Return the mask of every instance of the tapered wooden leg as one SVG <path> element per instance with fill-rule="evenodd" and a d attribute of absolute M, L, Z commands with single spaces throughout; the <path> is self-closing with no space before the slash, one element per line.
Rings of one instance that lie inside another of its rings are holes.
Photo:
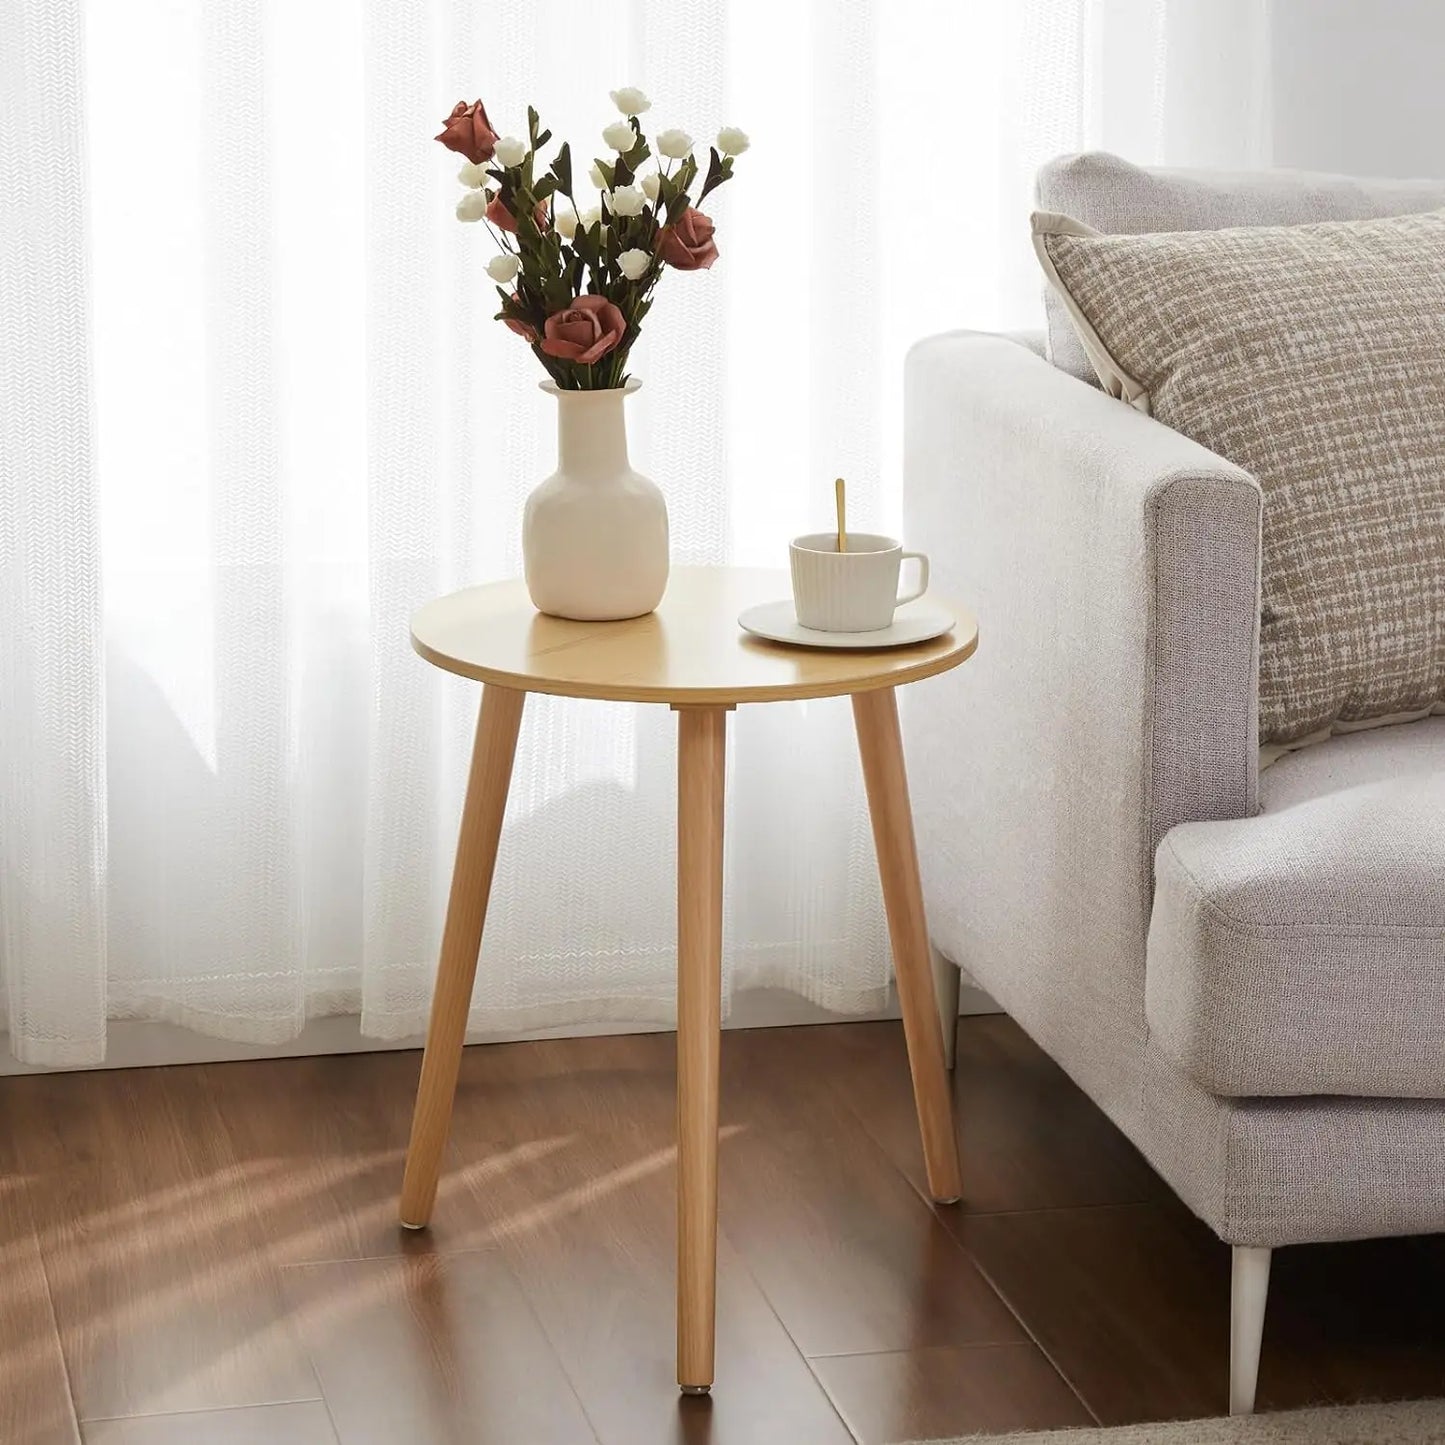
<path fill-rule="evenodd" d="M 888 922 L 930 1194 L 939 1202 L 955 1202 L 961 1194 L 960 1168 L 936 996 L 894 688 L 853 695 L 854 715 Z"/>
<path fill-rule="evenodd" d="M 1232 1267 L 1229 1399 L 1231 1415 L 1253 1414 L 1267 1301 L 1272 1251 L 1266 1247 L 1233 1246 Z"/>
<path fill-rule="evenodd" d="M 435 1199 L 441 1158 L 446 1144 L 481 941 L 526 693 L 487 685 L 483 690 L 452 879 L 439 963 L 401 1193 L 400 1218 L 405 1228 L 420 1229 L 428 1225 Z"/>
<path fill-rule="evenodd" d="M 678 793 L 678 1236 L 677 1381 L 685 1393 L 705 1393 L 714 1380 L 718 1117 L 726 710 L 719 708 L 679 708 Z"/>

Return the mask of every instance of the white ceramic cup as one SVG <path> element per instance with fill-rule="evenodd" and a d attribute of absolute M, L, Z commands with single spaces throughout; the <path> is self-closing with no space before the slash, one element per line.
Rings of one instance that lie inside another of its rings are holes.
<path fill-rule="evenodd" d="M 839 553 L 835 531 L 799 536 L 789 545 L 795 610 L 800 626 L 826 632 L 868 632 L 890 627 L 896 606 L 923 596 L 929 582 L 929 562 L 925 554 L 904 551 L 898 541 L 882 535 L 848 533 L 846 553 Z M 901 566 L 906 559 L 917 562 L 920 574 L 917 587 L 904 595 L 897 595 Z"/>

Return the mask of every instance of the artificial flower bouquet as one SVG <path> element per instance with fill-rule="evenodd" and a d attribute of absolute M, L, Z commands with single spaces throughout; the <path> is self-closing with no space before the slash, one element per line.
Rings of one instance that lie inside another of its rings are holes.
<path fill-rule="evenodd" d="M 623 387 L 628 357 L 664 266 L 689 272 L 709 268 L 718 257 L 713 221 L 697 206 L 732 175 L 733 159 L 749 148 L 748 136 L 731 126 L 720 130 L 694 203 L 691 190 L 701 174 L 690 136 L 678 129 L 663 130 L 650 143 L 637 119 L 651 107 L 643 92 L 630 86 L 610 93 L 623 118 L 605 127 L 602 137 L 613 156 L 593 162 L 589 177 L 599 193 L 595 202 L 577 196 L 570 145 L 563 142 L 543 174 L 541 152 L 551 139 L 534 108 L 527 108 L 527 140 L 496 134 L 481 101 L 457 103 L 437 140 L 466 159 L 458 177 L 467 190 L 455 210 L 460 221 L 486 222 L 501 251 L 486 264 L 503 304 L 496 318 L 527 341 L 559 389 L 596 390 Z"/>

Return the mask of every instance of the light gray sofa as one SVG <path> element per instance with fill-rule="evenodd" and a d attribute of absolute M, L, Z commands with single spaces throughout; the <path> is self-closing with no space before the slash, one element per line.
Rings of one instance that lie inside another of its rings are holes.
<path fill-rule="evenodd" d="M 937 948 L 988 991 L 1115 1121 L 1184 1200 L 1234 1251 L 1230 1407 L 1252 1409 L 1272 1247 L 1294 1243 L 1445 1230 L 1445 717 L 1354 733 L 1289 754 L 1261 771 L 1256 726 L 1261 494 L 1250 475 L 1045 359 L 1039 338 L 957 333 L 921 342 L 906 366 L 905 535 L 932 555 L 934 587 L 977 611 L 982 640 L 975 660 L 908 699 L 910 772 L 930 923 Z"/>

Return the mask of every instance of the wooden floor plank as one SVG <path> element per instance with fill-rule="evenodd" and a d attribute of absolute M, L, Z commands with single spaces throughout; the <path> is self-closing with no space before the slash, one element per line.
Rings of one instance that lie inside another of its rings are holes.
<path fill-rule="evenodd" d="M 9 1445 L 78 1445 L 80 1438 L 46 1273 L 32 1218 L 26 1184 L 15 1143 L 26 1122 L 12 1110 L 8 1096 L 0 1093 L 0 1440 Z"/>
<path fill-rule="evenodd" d="M 1101 1421 L 1108 1424 L 1223 1413 L 1227 1402 L 1229 1250 L 1178 1205 L 1133 1205 L 977 1216 L 960 1220 L 959 1233 L 997 1289 L 1017 1311 L 1038 1343 Z M 1278 1408 L 1319 1399 L 1323 1389 L 1306 1362 L 1281 1353 L 1267 1330 L 1259 1387 L 1260 1408 Z"/>
<path fill-rule="evenodd" d="M 963 1160 L 962 1213 L 974 1213 L 1139 1202 L 1170 1197 L 1167 1187 L 1119 1131 L 1017 1025 L 1001 1014 L 960 1019 L 952 1089 Z M 833 1081 L 871 1136 L 926 1198 L 927 1192 L 901 1027 L 891 1023 L 869 1023 L 843 1027 L 823 1026 L 794 1030 L 797 1064 Z"/>
<path fill-rule="evenodd" d="M 472 1247 L 478 1240 L 468 1235 L 466 1213 L 446 1206 L 465 1193 L 457 1178 L 455 1156 L 449 1155 L 439 1194 L 441 1205 L 434 1229 L 419 1233 L 399 1227 L 397 1200 L 420 1061 L 420 1051 L 382 1053 L 207 1065 L 196 1070 L 198 1081 L 220 1119 L 268 1252 L 280 1264 L 392 1256 Z"/>
<path fill-rule="evenodd" d="M 1445 1394 L 1445 1233 L 1429 1236 L 1306 1246 L 1275 1251 L 1262 1378 L 1278 1370 L 1281 1355 L 1308 1362 L 1322 1397 L 1344 1402 L 1373 1398 L 1408 1398 Z"/>
<path fill-rule="evenodd" d="M 862 1129 L 844 1101 L 834 1076 L 814 1074 L 760 1031 L 744 1031 L 725 1039 L 722 1118 L 734 1130 L 720 1184 L 723 1228 L 745 1257 L 774 1309 L 805 1355 L 845 1354 L 1020 1340 L 1024 1332 L 931 1208 Z M 908 1088 L 907 1060 L 900 1060 L 903 1087 Z"/>
<path fill-rule="evenodd" d="M 679 1398 L 674 1370 L 675 1149 L 672 1038 L 641 1036 L 525 1046 L 525 1058 L 509 1058 L 503 1050 L 470 1051 L 464 1063 L 454 1130 L 479 1215 L 495 1233 L 605 1445 L 679 1441 L 753 1445 L 845 1445 L 849 1434 L 723 1230 L 719 1245 L 717 1380 L 711 1399 Z M 732 1138 L 724 1138 L 722 1168 L 729 1169 Z"/>
<path fill-rule="evenodd" d="M 960 1221 L 959 1233 L 995 1285 L 1101 1420 L 1114 1423 L 1220 1413 L 1226 1404 L 1230 1250 L 1176 1201 L 1155 1205 L 975 1217 Z M 1440 1394 L 1445 1382 L 1445 1236 L 1284 1248 L 1275 1254 L 1259 1378 L 1259 1408 L 1272 1409 Z"/>
<path fill-rule="evenodd" d="M 985 1346 L 937 1346 L 907 1351 L 825 1357 L 812 1360 L 814 1369 L 860 1445 L 893 1445 L 899 1441 L 1017 1430 L 1038 1430 L 1092 1424 L 1094 1419 L 1035 1346 L 1026 1342 Z"/>
<path fill-rule="evenodd" d="M 291 1267 L 285 1273 L 288 1294 L 342 1445 L 441 1445 L 580 1444 L 595 1438 L 581 1406 L 501 1256 L 493 1251 L 465 1254 L 351 1261 Z"/>
<path fill-rule="evenodd" d="M 84 1419 L 221 1408 L 319 1398 L 317 1383 L 288 1323 L 278 1284 L 253 1225 L 240 1171 L 194 1069 L 136 1069 L 101 1073 L 21 1077 L 4 1080 L 11 1118 L 24 1119 L 15 1144 L 24 1171 L 78 1415 Z"/>
<path fill-rule="evenodd" d="M 86 1422 L 83 1428 L 84 1445 L 335 1445 L 336 1438 L 324 1403 L 313 1401 L 204 1412 L 130 1417 Z"/>
<path fill-rule="evenodd" d="M 1006 1018 L 963 1020 L 956 1080 L 966 1171 L 964 1208 L 932 1210 L 926 1202 L 900 1027 L 878 1024 L 731 1033 L 724 1038 L 718 1377 L 712 1400 L 679 1400 L 674 1383 L 674 1039 L 661 1035 L 471 1048 L 464 1061 L 454 1144 L 432 1231 L 403 1236 L 393 1218 L 418 1057 L 407 1053 L 0 1079 L 0 1440 L 19 1445 L 78 1445 L 76 1413 L 90 1445 L 168 1445 L 182 1428 L 280 1433 L 316 1423 L 321 1386 L 302 1337 L 316 1353 L 352 1437 L 457 1440 L 458 1417 L 563 1440 L 579 1419 L 603 1441 L 818 1442 L 868 1438 L 1059 1423 L 1072 1411 L 1067 1386 L 1106 1424 L 1219 1412 L 1227 1376 L 1228 1250 L 1149 1174 L 1122 1136 Z M 1445 1237 L 1284 1249 L 1275 1261 L 1259 1388 L 1262 1407 L 1440 1393 L 1445 1374 Z M 506 1383 L 530 1369 L 550 1381 L 544 1405 Z M 365 1405 L 391 1379 L 396 1406 Z"/>

